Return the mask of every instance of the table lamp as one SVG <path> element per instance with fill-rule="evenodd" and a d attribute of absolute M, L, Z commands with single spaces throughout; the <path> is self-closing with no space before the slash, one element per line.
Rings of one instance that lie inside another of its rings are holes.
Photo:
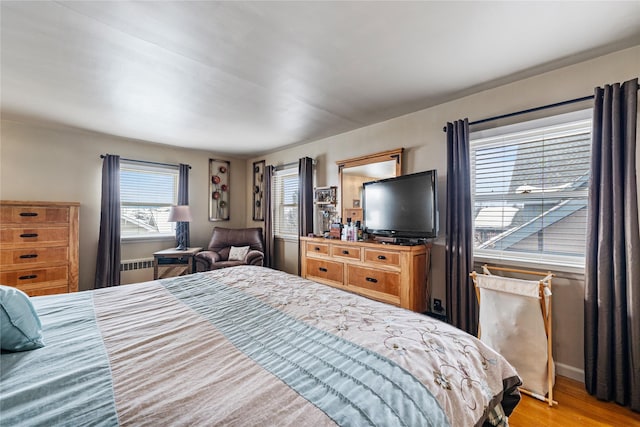
<path fill-rule="evenodd" d="M 178 246 L 175 250 L 187 250 L 186 242 L 186 238 L 185 227 L 183 227 L 181 223 L 190 222 L 192 221 L 192 216 L 188 205 L 181 205 L 177 206 L 171 206 L 168 219 L 168 222 L 176 222 L 176 237 L 178 242 Z"/>

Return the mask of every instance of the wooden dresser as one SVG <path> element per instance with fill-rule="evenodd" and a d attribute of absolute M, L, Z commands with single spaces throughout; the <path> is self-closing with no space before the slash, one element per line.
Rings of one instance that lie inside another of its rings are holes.
<path fill-rule="evenodd" d="M 386 245 L 374 242 L 351 242 L 319 238 L 301 237 L 301 273 L 302 277 L 418 312 L 423 312 L 427 310 L 426 284 L 431 245 L 404 246 Z"/>
<path fill-rule="evenodd" d="M 79 203 L 6 201 L 0 201 L 0 284 L 17 287 L 32 296 L 74 292 L 78 291 L 78 247 Z"/>

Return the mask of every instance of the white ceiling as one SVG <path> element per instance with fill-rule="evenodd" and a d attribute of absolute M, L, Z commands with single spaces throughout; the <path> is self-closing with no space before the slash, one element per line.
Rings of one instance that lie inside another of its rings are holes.
<path fill-rule="evenodd" d="M 640 2 L 244 2 L 107 2 L 87 1 L 59 2 L 2 1 L 1 6 L 1 108 L 3 116 L 66 125 L 125 137 L 237 155 L 251 155 L 336 134 L 418 110 L 483 89 L 634 45 L 640 45 Z"/>

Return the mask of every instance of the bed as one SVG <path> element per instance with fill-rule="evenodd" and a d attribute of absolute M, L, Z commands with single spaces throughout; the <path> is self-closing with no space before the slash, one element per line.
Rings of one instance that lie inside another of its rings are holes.
<path fill-rule="evenodd" d="M 256 266 L 244 266 L 94 291 L 30 298 L 40 318 L 45 346 L 31 351 L 2 353 L 0 363 L 0 424 L 4 426 L 52 425 L 276 425 L 280 426 L 371 425 L 443 426 L 506 425 L 508 416 L 520 399 L 517 372 L 501 356 L 470 335 L 440 321 L 278 271 Z"/>

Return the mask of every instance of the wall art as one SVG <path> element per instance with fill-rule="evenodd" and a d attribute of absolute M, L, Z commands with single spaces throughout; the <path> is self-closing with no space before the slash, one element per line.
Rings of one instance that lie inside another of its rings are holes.
<path fill-rule="evenodd" d="M 265 184 L 264 182 L 265 160 L 253 162 L 253 186 L 252 190 L 253 196 L 253 221 L 264 221 L 264 194 Z"/>
<path fill-rule="evenodd" d="M 229 182 L 230 174 L 230 162 L 225 160 L 209 159 L 209 220 L 214 221 L 229 220 L 230 216 L 230 186 Z"/>

